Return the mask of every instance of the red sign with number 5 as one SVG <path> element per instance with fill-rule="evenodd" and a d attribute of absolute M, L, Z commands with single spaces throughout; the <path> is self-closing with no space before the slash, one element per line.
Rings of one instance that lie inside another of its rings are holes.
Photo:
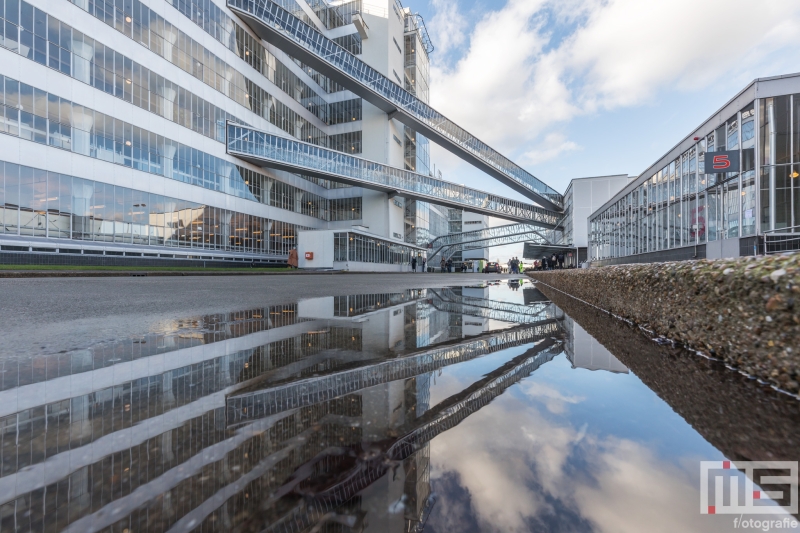
<path fill-rule="evenodd" d="M 705 156 L 705 174 L 731 172 L 738 172 L 739 168 L 739 150 L 730 150 L 732 151 L 708 152 Z"/>

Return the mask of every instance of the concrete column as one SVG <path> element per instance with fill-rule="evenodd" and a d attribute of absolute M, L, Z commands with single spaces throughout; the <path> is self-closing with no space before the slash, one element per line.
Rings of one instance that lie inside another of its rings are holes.
<path fill-rule="evenodd" d="M 173 26 L 172 33 L 168 33 L 163 36 L 163 55 L 166 60 L 174 64 L 175 64 L 174 57 L 173 57 L 175 50 L 175 44 L 178 38 L 177 30 Z"/>
<path fill-rule="evenodd" d="M 91 145 L 91 132 L 93 125 L 93 115 L 86 113 L 81 114 L 73 113 L 72 144 L 72 148 L 73 152 L 85 155 L 90 155 Z"/>
<path fill-rule="evenodd" d="M 172 88 L 164 88 L 163 93 L 164 102 L 162 108 L 162 116 L 167 119 L 174 122 L 176 117 L 175 108 L 175 101 L 177 94 L 176 90 Z"/>
<path fill-rule="evenodd" d="M 89 44 L 72 39 L 73 61 L 73 77 L 84 83 L 91 84 L 91 61 L 94 55 L 94 47 Z M 80 5 L 82 2 L 87 4 L 88 0 L 78 0 L 78 5 L 83 9 L 88 10 L 88 3 L 85 8 Z"/>
<path fill-rule="evenodd" d="M 176 157 L 177 147 L 170 144 L 166 144 L 164 149 L 163 174 L 166 178 L 174 179 L 174 158 Z"/>

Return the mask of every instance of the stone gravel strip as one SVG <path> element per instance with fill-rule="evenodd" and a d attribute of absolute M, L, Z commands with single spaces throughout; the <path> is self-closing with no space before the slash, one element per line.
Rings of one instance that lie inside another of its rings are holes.
<path fill-rule="evenodd" d="M 779 256 L 624 265 L 585 269 L 528 273 L 532 278 L 623 318 L 645 327 L 660 335 L 720 359 L 732 366 L 794 394 L 800 392 L 800 320 L 796 303 L 800 295 L 800 253 Z"/>

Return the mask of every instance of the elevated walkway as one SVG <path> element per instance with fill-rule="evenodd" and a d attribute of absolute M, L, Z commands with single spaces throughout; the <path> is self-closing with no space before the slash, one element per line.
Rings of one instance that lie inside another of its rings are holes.
<path fill-rule="evenodd" d="M 260 37 L 340 84 L 401 122 L 409 126 L 481 170 L 544 207 L 563 212 L 563 196 L 559 193 L 475 137 L 334 42 L 275 3 L 270 0 L 227 0 L 227 6 L 245 20 Z"/>
<path fill-rule="evenodd" d="M 327 514 L 339 511 L 339 507 L 384 476 L 389 471 L 422 449 L 436 437 L 453 428 L 503 394 L 507 389 L 533 373 L 563 351 L 562 341 L 545 341 L 489 373 L 482 379 L 456 394 L 444 400 L 423 415 L 401 436 L 393 440 L 385 450 L 357 463 L 347 471 L 338 473 L 332 484 L 310 495 L 264 530 L 273 533 L 284 533 L 309 529 L 320 522 Z M 267 501 L 268 505 L 274 505 L 282 495 L 291 494 L 295 486 L 304 478 L 298 475 L 274 493 L 279 496 Z M 310 473 L 316 471 L 315 466 L 331 456 L 323 452 L 298 469 L 297 472 Z"/>
<path fill-rule="evenodd" d="M 554 229 L 545 230 L 539 225 L 520 223 L 488 228 L 460 233 L 449 234 L 436 238 L 428 244 L 428 248 L 433 251 L 428 253 L 429 260 L 441 253 L 445 256 L 449 256 L 459 251 L 487 248 L 522 242 L 531 242 L 545 246 L 551 245 L 556 246 L 562 237 L 562 233 Z"/>
<path fill-rule="evenodd" d="M 493 334 L 487 337 L 425 351 L 417 354 L 372 364 L 359 368 L 331 373 L 257 391 L 229 396 L 226 400 L 226 415 L 228 426 L 273 415 L 285 411 L 325 401 L 377 385 L 411 377 L 451 365 L 470 360 L 511 347 L 542 341 L 556 335 L 560 329 L 555 321 L 543 320 L 538 323 Z"/>
<path fill-rule="evenodd" d="M 504 302 L 459 296 L 448 289 L 432 290 L 431 304 L 438 310 L 470 316 L 512 323 L 525 324 L 531 326 L 545 326 L 549 324 L 554 326 L 553 332 L 558 329 L 556 321 L 563 316 L 555 305 L 548 303 L 540 303 L 528 306 Z"/>
<path fill-rule="evenodd" d="M 561 218 L 560 213 L 531 204 L 517 201 L 431 177 L 400 169 L 335 151 L 260 131 L 249 127 L 227 123 L 227 153 L 257 165 L 386 192 L 392 194 L 509 220 L 523 222 L 539 228 L 553 228 Z"/>

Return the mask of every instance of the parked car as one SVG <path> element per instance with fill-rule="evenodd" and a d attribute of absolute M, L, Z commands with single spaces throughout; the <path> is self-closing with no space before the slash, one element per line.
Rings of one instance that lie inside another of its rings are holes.
<path fill-rule="evenodd" d="M 484 273 L 502 273 L 502 267 L 496 262 L 487 262 L 487 263 L 484 269 Z"/>

